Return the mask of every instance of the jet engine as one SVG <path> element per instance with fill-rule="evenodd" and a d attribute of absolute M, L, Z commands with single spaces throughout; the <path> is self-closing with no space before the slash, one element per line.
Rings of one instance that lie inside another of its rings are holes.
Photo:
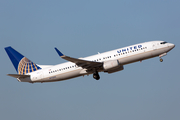
<path fill-rule="evenodd" d="M 109 61 L 105 61 L 103 64 L 104 73 L 105 72 L 111 73 L 119 71 L 124 69 L 125 68 L 121 65 L 120 64 L 118 60 L 111 60 Z"/>

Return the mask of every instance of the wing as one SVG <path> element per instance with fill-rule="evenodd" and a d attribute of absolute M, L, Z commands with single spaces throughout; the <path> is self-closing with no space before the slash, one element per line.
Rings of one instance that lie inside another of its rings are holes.
<path fill-rule="evenodd" d="M 85 68 L 88 70 L 96 69 L 102 67 L 103 63 L 101 62 L 97 62 L 91 61 L 80 59 L 74 58 L 67 56 L 66 56 L 60 52 L 56 47 L 55 49 L 61 58 L 74 63 L 80 67 Z"/>

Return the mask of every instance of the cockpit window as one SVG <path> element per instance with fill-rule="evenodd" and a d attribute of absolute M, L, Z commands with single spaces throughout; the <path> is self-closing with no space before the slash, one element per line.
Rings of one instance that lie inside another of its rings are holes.
<path fill-rule="evenodd" d="M 162 42 L 159 44 L 166 44 L 168 42 Z"/>

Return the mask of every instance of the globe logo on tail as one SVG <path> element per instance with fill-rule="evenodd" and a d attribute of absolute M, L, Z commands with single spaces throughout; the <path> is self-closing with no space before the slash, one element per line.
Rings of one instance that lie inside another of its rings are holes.
<path fill-rule="evenodd" d="M 36 71 L 42 68 L 40 68 L 40 67 L 28 59 L 29 58 L 23 57 L 19 63 L 18 68 L 18 74 L 22 74 L 23 75 L 31 72 Z"/>

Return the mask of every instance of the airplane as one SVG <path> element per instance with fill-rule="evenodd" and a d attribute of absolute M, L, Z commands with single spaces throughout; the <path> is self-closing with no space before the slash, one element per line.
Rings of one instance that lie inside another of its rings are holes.
<path fill-rule="evenodd" d="M 92 56 L 81 58 L 76 58 L 70 57 L 65 55 L 56 48 L 55 49 L 59 56 L 63 59 L 67 60 L 68 62 L 52 66 L 53 65 L 40 65 L 36 64 L 18 52 L 10 46 L 9 47 L 5 47 L 5 51 L 6 51 L 18 74 L 6 74 L 9 76 L 16 78 L 20 82 L 27 82 L 32 83 L 41 82 L 39 83 L 47 82 L 51 82 L 67 80 L 72 78 L 93 74 L 93 78 L 97 80 L 99 80 L 100 79 L 99 72 L 112 73 L 120 71 L 124 69 L 124 65 L 148 59 L 159 56 L 160 60 L 160 62 L 164 62 L 163 61 L 162 57 L 166 55 L 171 50 L 176 46 L 172 43 L 168 43 L 164 41 L 149 41 L 151 42 L 146 42 L 133 45 L 126 47 L 121 48 L 106 52 L 97 54 Z"/>

